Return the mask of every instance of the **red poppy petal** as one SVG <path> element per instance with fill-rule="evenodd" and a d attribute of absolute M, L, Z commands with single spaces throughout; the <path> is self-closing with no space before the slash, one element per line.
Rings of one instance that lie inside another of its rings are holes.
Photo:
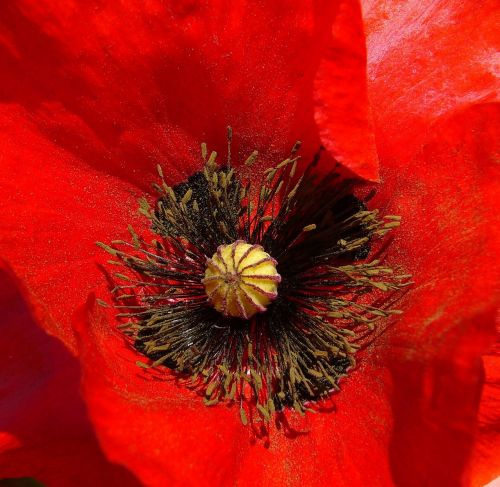
<path fill-rule="evenodd" d="M 208 485 L 228 485 L 234 478 L 239 460 L 248 446 L 248 430 L 241 425 L 236 408 L 217 407 L 212 409 L 204 406 L 200 397 L 164 376 L 160 379 L 136 365 L 139 355 L 124 344 L 123 337 L 116 332 L 108 319 L 114 320 L 113 313 L 107 313 L 91 299 L 88 305 L 78 314 L 75 325 L 80 335 L 80 356 L 83 368 L 82 391 L 100 442 L 110 460 L 127 466 L 147 486 L 163 486 L 170 483 L 193 485 L 204 483 Z"/>
<path fill-rule="evenodd" d="M 499 124 L 497 105 L 486 105 L 471 108 L 434 126 L 423 152 L 405 165 L 401 161 L 383 166 L 383 182 L 373 206 L 385 208 L 385 213 L 403 215 L 403 224 L 391 249 L 392 263 L 401 265 L 414 274 L 415 284 L 399 307 L 405 312 L 390 329 L 359 355 L 360 367 L 344 381 L 341 392 L 333 398 L 338 410 L 334 413 L 311 415 L 297 425 L 299 431 L 309 431 L 309 435 L 299 436 L 291 442 L 288 438 L 272 437 L 269 450 L 253 448 L 247 454 L 239 475 L 249 483 L 252 475 L 264 483 L 289 484 L 324 485 L 334 480 L 336 485 L 393 485 L 413 487 L 424 485 L 467 485 L 467 466 L 474 440 L 482 381 L 481 356 L 490 346 L 494 331 L 495 280 L 498 273 L 494 263 L 499 251 L 497 219 L 492 210 L 498 201 L 497 170 L 493 164 Z M 490 459 L 489 473 L 496 472 Z M 259 473 L 251 469 L 251 465 L 259 465 Z"/>
<path fill-rule="evenodd" d="M 497 243 L 492 235 L 495 227 L 489 217 L 494 199 L 490 161 L 496 110 L 495 106 L 480 106 L 440 123 L 420 156 L 402 171 L 400 162 L 386 168 L 378 202 L 387 212 L 403 214 L 404 223 L 391 249 L 394 260 L 414 273 L 416 283 L 400 306 L 406 314 L 360 356 L 361 367 L 344 382 L 342 390 L 334 399 L 338 412 L 309 415 L 302 421 L 293 413 L 288 416 L 293 429 L 288 436 L 272 427 L 268 446 L 264 440 L 251 443 L 251 431 L 240 424 L 234 407 L 205 408 L 198 397 L 168 382 L 145 381 L 143 372 L 134 365 L 137 355 L 126 348 L 99 311 L 92 309 L 90 318 L 79 317 L 81 357 L 84 368 L 84 392 L 100 441 L 111 459 L 127 466 L 144 482 L 160 486 L 162 480 L 199 482 L 206 477 L 214 482 L 233 482 L 236 477 L 241 485 L 256 484 L 322 485 L 332 478 L 347 485 L 366 485 L 375 480 L 381 485 L 421 485 L 432 476 L 438 485 L 455 485 L 463 479 L 472 444 L 481 387 L 480 357 L 491 342 L 493 269 L 483 266 L 492 262 Z M 453 177 L 465 185 L 457 190 Z"/>
<path fill-rule="evenodd" d="M 445 119 L 432 127 L 432 134 L 417 157 L 405 163 L 390 160 L 384 165 L 383 182 L 378 199 L 378 206 L 386 206 L 385 212 L 402 215 L 403 223 L 392 246 L 392 260 L 405 266 L 414 276 L 415 284 L 400 305 L 404 313 L 382 342 L 380 353 L 386 356 L 394 381 L 393 413 L 395 422 L 391 450 L 395 482 L 404 485 L 421 485 L 432 476 L 437 485 L 461 485 L 473 442 L 482 384 L 481 357 L 489 348 L 494 335 L 495 285 L 498 276 L 497 259 L 500 249 L 497 205 L 499 200 L 498 169 L 495 165 L 495 145 L 498 141 L 500 116 L 499 105 L 486 105 L 472 107 Z"/>
<path fill-rule="evenodd" d="M 138 487 L 138 483 L 131 474 L 122 468 L 109 463 L 101 451 L 89 422 L 85 407 L 79 393 L 79 366 L 77 361 L 58 340 L 47 335 L 35 322 L 23 298 L 16 279 L 0 262 L 0 308 L 1 312 L 0 367 L 0 380 L 2 396 L 0 411 L 0 478 L 32 476 L 52 487 L 120 485 Z"/>
<path fill-rule="evenodd" d="M 0 116 L 1 169 L 0 173 L 2 229 L 0 237 L 0 254 L 7 260 L 24 284 L 50 312 L 54 321 L 46 322 L 49 333 L 59 336 L 70 348 L 74 347 L 74 336 L 68 325 L 71 315 L 97 283 L 103 281 L 103 274 L 96 265 L 96 261 L 106 260 L 103 252 L 94 244 L 98 240 L 111 240 L 126 232 L 128 222 L 133 224 L 138 220 L 136 198 L 141 192 L 122 181 L 93 170 L 56 144 L 41 136 L 35 124 L 29 122 L 29 116 L 22 108 L 4 107 Z"/>
<path fill-rule="evenodd" d="M 338 15 L 332 29 L 332 40 L 322 60 L 315 81 L 315 96 L 316 106 L 315 115 L 323 144 L 340 162 L 358 176 L 371 181 L 379 181 L 378 159 L 367 97 L 366 68 L 366 54 L 365 39 L 359 2 L 352 0 L 345 0 L 341 2 Z"/>
<path fill-rule="evenodd" d="M 372 363 L 368 366 L 364 365 L 354 372 L 341 385 L 341 391 L 332 398 L 336 410 L 329 412 L 309 413 L 303 418 L 293 411 L 287 414 L 290 429 L 287 434 L 283 425 L 279 431 L 272 427 L 268 446 L 259 442 L 245 456 L 239 471 L 239 482 L 245 486 L 258 485 L 317 486 L 332 485 L 343 487 L 374 485 L 387 486 L 393 485 L 388 453 L 392 422 L 390 404 L 390 377 L 386 370 Z"/>
<path fill-rule="evenodd" d="M 157 161 L 163 163 L 169 180 L 178 180 L 199 166 L 199 142 L 207 139 L 217 150 L 225 145 L 224 125 L 233 123 L 243 155 L 255 146 L 271 158 L 282 157 L 298 136 L 310 140 L 309 151 L 315 151 L 319 144 L 311 107 L 313 78 L 322 50 L 323 40 L 329 37 L 337 3 L 332 1 L 313 9 L 307 1 L 284 9 L 277 2 L 261 5 L 258 16 L 253 7 L 237 2 L 207 9 L 197 3 L 167 5 L 159 2 L 119 5 L 63 5 L 54 1 L 36 2 L 26 1 L 0 5 L 0 83 L 5 103 L 0 120 L 2 152 L 0 182 L 4 196 L 0 204 L 6 225 L 0 241 L 0 249 L 33 293 L 46 303 L 60 329 L 49 330 L 71 344 L 73 339 L 67 325 L 71 312 L 102 278 L 92 261 L 101 253 L 92 242 L 116 238 L 134 219 L 136 190 L 119 179 L 104 175 L 101 171 L 123 175 L 148 187 Z M 330 62 L 324 72 L 337 67 Z"/>
<path fill-rule="evenodd" d="M 145 185 L 145 173 L 152 173 L 157 162 L 166 163 L 175 172 L 179 166 L 192 169 L 199 158 L 199 143 L 206 140 L 211 148 L 222 150 L 225 145 L 225 127 L 232 124 L 240 142 L 242 159 L 254 148 L 267 155 L 271 150 L 280 157 L 289 150 L 297 138 L 310 141 L 310 152 L 316 151 L 319 143 L 312 107 L 313 79 L 325 47 L 331 36 L 332 24 L 340 1 L 262 2 L 163 2 L 159 0 L 114 3 L 88 2 L 62 3 L 56 0 L 21 0 L 0 5 L 0 82 L 4 100 L 27 108 L 39 130 L 62 148 L 74 153 L 91 165 Z M 321 68 L 323 83 L 334 76 L 343 79 L 342 95 L 354 101 L 359 86 L 344 81 L 354 73 L 364 76 L 361 65 L 350 66 L 346 35 L 356 31 L 356 46 L 362 41 L 358 10 L 354 15 L 341 17 L 342 28 L 333 30 L 341 39 L 339 63 L 331 55 Z M 346 163 L 353 164 L 353 142 L 360 130 L 351 124 L 347 115 L 337 116 L 335 124 L 343 134 L 356 133 L 348 137 L 349 145 L 337 142 L 336 150 L 347 150 Z M 329 93 L 327 110 L 342 113 L 352 108 L 341 101 L 339 94 Z M 364 116 L 366 100 L 362 96 L 355 104 L 357 116 Z"/>
<path fill-rule="evenodd" d="M 500 476 L 500 353 L 500 323 L 497 322 L 497 342 L 493 350 L 483 357 L 485 372 L 484 386 L 482 392 L 476 441 L 470 464 L 470 470 L 471 486 L 476 487 L 482 487 Z"/>
<path fill-rule="evenodd" d="M 440 117 L 475 103 L 498 100 L 497 54 L 499 45 L 497 22 L 498 3 L 494 0 L 477 2 L 470 0 L 439 0 L 431 2 L 389 0 L 382 2 L 375 0 L 362 0 L 367 35 L 369 96 L 377 129 L 377 144 L 380 156 L 404 159 L 418 151 L 425 139 L 428 127 Z"/>
<path fill-rule="evenodd" d="M 203 482 L 212 485 L 231 485 L 237 480 L 239 485 L 323 485 L 333 478 L 338 479 L 338 486 L 366 485 L 370 481 L 379 480 L 381 485 L 390 485 L 390 468 L 386 448 L 390 433 L 390 407 L 387 397 L 389 375 L 379 368 L 357 371 L 346 385 L 337 404 L 338 412 L 302 418 L 293 412 L 288 416 L 289 426 L 280 425 L 280 432 L 272 425 L 269 439 L 257 439 L 251 428 L 241 425 L 237 408 L 220 405 L 210 408 L 204 406 L 200 397 L 166 380 L 155 380 L 136 365 L 137 354 L 124 346 L 123 338 L 115 333 L 103 309 L 92 302 L 79 314 L 76 325 L 80 334 L 81 359 L 84 370 L 83 393 L 100 441 L 110 459 L 128 467 L 147 485 L 158 486 L 173 483 L 196 485 Z"/>

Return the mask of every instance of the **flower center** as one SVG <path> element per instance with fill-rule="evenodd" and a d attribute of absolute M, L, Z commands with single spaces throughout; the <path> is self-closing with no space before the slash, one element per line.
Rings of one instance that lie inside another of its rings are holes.
<path fill-rule="evenodd" d="M 114 240 L 111 246 L 99 243 L 124 270 L 115 274 L 116 282 L 113 292 L 121 328 L 147 362 L 136 362 L 143 368 L 166 366 L 178 373 L 182 382 L 203 392 L 207 406 L 223 401 L 239 403 L 241 421 L 245 424 L 254 419 L 270 422 L 274 412 L 290 407 L 302 415 L 309 409 L 309 403 L 328 397 L 355 364 L 354 355 L 380 320 L 400 313 L 392 307 L 402 289 L 411 284 L 410 276 L 384 264 L 386 244 L 381 239 L 401 222 L 396 215 L 381 216 L 378 210 L 367 207 L 371 192 L 362 201 L 354 195 L 352 183 L 334 172 L 320 178 L 314 173 L 320 154 L 296 177 L 300 143 L 296 143 L 287 158 L 259 174 L 251 168 L 259 154 L 254 151 L 243 164 L 233 168 L 229 156 L 225 165 L 218 165 L 215 151 L 208 155 L 206 144 L 202 144 L 203 169 L 175 187 L 169 187 L 159 166 L 160 184 L 155 185 L 160 197 L 153 209 L 145 198 L 140 201 L 140 212 L 149 219 L 154 238 L 147 239 L 130 228 L 131 242 Z M 228 130 L 228 151 L 229 155 L 232 132 Z M 378 239 L 377 250 L 372 253 L 372 246 Z"/>
<path fill-rule="evenodd" d="M 277 297 L 277 288 L 281 278 L 276 269 L 277 262 L 259 245 L 252 245 L 240 239 L 228 245 L 221 245 L 211 259 L 207 259 L 207 265 L 203 282 L 205 290 L 210 302 L 215 309 L 226 316 L 248 319 L 258 312 L 264 312 L 269 304 Z"/>

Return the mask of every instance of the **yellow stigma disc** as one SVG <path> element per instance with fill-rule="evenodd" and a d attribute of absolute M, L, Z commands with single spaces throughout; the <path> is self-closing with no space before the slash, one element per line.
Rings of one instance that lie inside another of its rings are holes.
<path fill-rule="evenodd" d="M 264 312 L 266 308 L 277 295 L 277 288 L 281 278 L 276 269 L 277 262 L 268 254 L 264 250 L 262 246 L 249 244 L 241 240 L 228 245 L 221 245 L 211 259 L 207 259 L 207 266 L 203 282 L 208 298 L 214 308 L 226 316 L 248 319 L 258 312 Z"/>

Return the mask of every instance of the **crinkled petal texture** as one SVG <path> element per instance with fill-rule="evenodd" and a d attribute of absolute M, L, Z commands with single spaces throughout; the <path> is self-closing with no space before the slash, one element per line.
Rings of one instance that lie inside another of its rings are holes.
<path fill-rule="evenodd" d="M 100 280 L 94 262 L 99 252 L 93 242 L 117 238 L 128 222 L 134 224 L 135 200 L 154 179 L 155 166 L 162 163 L 169 182 L 176 182 L 200 168 L 199 142 L 207 141 L 209 148 L 225 151 L 227 124 L 232 125 L 235 133 L 233 155 L 241 159 L 257 148 L 272 163 L 286 155 L 296 140 L 301 138 L 310 155 L 321 146 L 313 108 L 313 85 L 322 57 L 333 42 L 332 31 L 341 54 L 349 47 L 347 39 L 354 31 L 357 51 L 363 48 L 359 6 L 352 17 L 339 14 L 339 4 L 357 4 L 356 0 L 283 2 L 211 2 L 179 1 L 79 2 L 22 0 L 0 4 L 0 142 L 2 150 L 0 178 L 3 194 L 0 209 L 5 221 L 0 240 L 0 251 L 30 288 L 46 304 L 61 330 L 51 330 L 72 347 L 75 343 L 68 328 L 68 317 Z M 367 113 L 365 95 L 354 101 L 361 87 L 352 85 L 347 75 L 365 80 L 363 61 L 351 66 L 348 53 L 320 68 L 323 77 L 338 75 L 343 97 L 348 93 L 351 105 L 336 109 L 334 93 L 328 96 L 333 111 L 350 112 L 353 102 L 361 113 Z M 350 125 L 342 133 L 352 132 L 352 146 L 369 130 L 368 124 Z M 346 147 L 345 165 L 350 166 L 351 151 Z M 334 21 L 353 28 L 333 29 Z M 349 112 L 336 122 L 349 121 Z"/>
<path fill-rule="evenodd" d="M 254 431 L 240 426 L 236 408 L 220 406 L 207 409 L 195 394 L 183 391 L 175 382 L 159 382 L 133 364 L 136 358 L 110 326 L 111 317 L 90 302 L 78 317 L 82 364 L 84 368 L 84 394 L 101 442 L 113 461 L 124 463 L 148 485 L 162 485 L 166 474 L 171 481 L 196 484 L 205 479 L 216 485 L 228 485 L 238 479 L 238 485 L 324 485 L 334 479 L 336 485 L 453 486 L 468 482 L 467 465 L 473 444 L 482 383 L 481 355 L 490 346 L 494 333 L 493 318 L 494 310 L 493 289 L 496 272 L 492 264 L 498 247 L 492 208 L 498 194 L 494 182 L 493 146 L 498 125 L 498 111 L 495 105 L 476 106 L 440 121 L 420 152 L 410 161 L 387 166 L 382 173 L 384 181 L 374 203 L 388 212 L 402 214 L 404 223 L 391 248 L 391 260 L 414 273 L 415 285 L 400 302 L 405 315 L 360 355 L 362 365 L 345 381 L 341 393 L 334 397 L 336 411 L 298 418 L 294 413 L 287 414 L 289 425 L 272 425 L 267 441 L 253 441 Z"/>
<path fill-rule="evenodd" d="M 0 406 L 0 478 L 32 476 L 52 487 L 122 485 L 126 487 L 139 487 L 140 483 L 132 474 L 122 467 L 109 463 L 98 443 L 83 401 L 79 393 L 79 363 L 59 340 L 49 336 L 37 325 L 30 309 L 25 302 L 20 285 L 9 269 L 0 261 L 0 305 L 2 310 L 0 350 L 1 371 L 0 386 L 2 398 Z"/>
<path fill-rule="evenodd" d="M 394 264 L 400 262 L 414 274 L 415 285 L 400 305 L 405 313 L 389 333 L 380 353 L 386 354 L 394 383 L 394 392 L 392 400 L 394 427 L 390 451 L 396 485 L 424 485 L 431 476 L 436 485 L 468 485 L 467 464 L 473 445 L 483 379 L 481 355 L 491 348 L 495 335 L 495 291 L 498 285 L 498 267 L 496 260 L 500 247 L 496 207 L 499 197 L 498 168 L 495 162 L 500 112 L 497 103 L 472 106 L 440 121 L 432 127 L 421 151 L 403 168 L 400 163 L 388 163 L 384 166 L 383 189 L 378 198 L 379 206 L 392 213 L 397 211 L 403 218 L 403 223 L 392 246 L 391 258 Z M 386 192 L 390 193 L 389 205 L 383 206 Z"/>
<path fill-rule="evenodd" d="M 498 33 L 498 3 L 494 0 L 437 0 L 423 2 L 419 0 L 362 0 L 367 39 L 369 96 L 376 125 L 377 148 L 382 159 L 388 154 L 394 157 L 405 159 L 421 146 L 425 139 L 429 124 L 450 113 L 478 102 L 498 101 L 498 51 L 500 44 Z"/>
<path fill-rule="evenodd" d="M 440 210 L 446 203 L 446 191 L 454 191 L 459 195 L 465 192 L 474 194 L 477 199 L 477 211 L 497 213 L 498 189 L 493 189 L 494 179 L 488 182 L 489 191 L 485 191 L 479 182 L 487 182 L 489 177 L 499 177 L 492 172 L 498 157 L 497 135 L 493 132 L 497 108 L 474 108 L 474 104 L 498 101 L 498 65 L 497 3 L 493 1 L 438 1 L 429 2 L 389 0 L 382 1 L 362 0 L 367 38 L 369 98 L 372 106 L 378 151 L 384 167 L 398 167 L 400 161 L 411 160 L 422 147 L 432 129 L 436 131 L 435 139 L 440 139 L 443 146 L 457 144 L 457 154 L 451 151 L 433 159 L 436 167 L 448 166 L 449 177 L 434 189 L 440 196 L 435 209 Z M 486 379 L 480 411 L 478 435 L 471 468 L 470 481 L 475 485 L 482 485 L 500 474 L 500 464 L 495 453 L 500 442 L 498 434 L 498 393 L 495 354 L 485 357 Z M 479 304 L 486 302 L 493 292 L 484 286 L 496 282 L 497 258 L 493 257 L 481 268 L 476 268 L 475 274 L 480 280 L 479 284 L 469 283 L 471 296 L 477 296 Z M 460 153 L 465 147 L 457 143 L 462 139 L 467 140 L 466 147 L 473 148 L 469 158 L 477 162 L 477 180 L 469 184 L 463 180 Z M 483 231 L 485 237 L 498 254 L 498 225 L 493 223 Z M 457 121 L 454 131 L 441 132 L 443 126 L 440 120 L 455 116 Z M 473 301 L 464 301 L 464 307 L 455 311 L 457 319 L 467 314 Z M 430 456 L 437 451 L 439 457 L 448 450 L 444 442 L 436 442 L 443 450 L 428 448 Z M 464 225 L 463 234 L 481 231 L 475 226 Z M 491 330 L 493 317 L 487 313 L 482 319 Z M 467 279 L 462 271 L 451 283 Z M 456 404 L 466 403 L 462 396 L 456 398 Z M 430 169 L 427 178 L 433 178 L 435 170 Z M 473 269 L 473 259 L 464 268 Z M 476 373 L 481 374 L 481 365 L 478 361 Z M 415 424 L 415 431 L 426 431 Z M 416 171 L 420 161 L 414 158 Z M 489 197 L 489 206 L 482 202 Z M 443 376 L 450 376 L 449 372 L 443 372 Z M 457 250 L 462 249 L 457 240 Z M 466 112 L 473 120 L 467 120 Z M 475 293 L 479 289 L 486 294 Z M 401 403 L 407 400 L 401 395 Z M 441 319 L 445 319 L 444 308 Z M 451 284 L 449 293 L 454 292 Z M 456 387 L 450 380 L 450 387 Z"/>

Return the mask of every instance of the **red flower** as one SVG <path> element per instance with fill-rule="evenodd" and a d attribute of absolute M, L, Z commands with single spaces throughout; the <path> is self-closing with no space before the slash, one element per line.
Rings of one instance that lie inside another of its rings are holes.
<path fill-rule="evenodd" d="M 83 3 L 78 6 L 54 0 L 22 0 L 0 4 L 0 162 L 2 228 L 0 246 L 5 268 L 0 277 L 2 387 L 0 476 L 34 476 L 49 485 L 261 485 L 480 485 L 499 475 L 498 414 L 487 401 L 499 400 L 487 375 L 482 406 L 479 398 L 485 381 L 481 356 L 490 349 L 494 334 L 494 284 L 498 243 L 494 149 L 499 124 L 492 62 L 495 2 L 468 2 L 364 2 L 368 52 L 368 93 L 366 97 L 364 35 L 358 2 L 351 0 L 331 2 L 171 2 Z M 234 152 L 241 156 L 256 148 L 273 163 L 299 138 L 310 155 L 322 144 L 356 175 L 369 181 L 382 180 L 373 204 L 388 213 L 401 214 L 404 222 L 392 245 L 392 260 L 412 272 L 416 283 L 400 305 L 405 315 L 361 354 L 360 363 L 335 397 L 336 412 L 287 418 L 297 434 L 292 438 L 271 428 L 269 443 L 253 442 L 251 429 L 243 427 L 234 411 L 223 407 L 206 408 L 189 392 L 168 382 L 145 380 L 136 367 L 137 354 L 125 347 L 104 313 L 87 297 L 106 285 L 98 263 L 106 259 L 94 243 L 119 238 L 129 223 L 141 229 L 145 222 L 135 213 L 136 199 L 149 189 L 157 162 L 170 170 L 169 181 L 178 182 L 197 170 L 199 142 L 206 141 L 212 149 L 225 147 L 224 127 L 230 123 L 236 131 Z"/>

